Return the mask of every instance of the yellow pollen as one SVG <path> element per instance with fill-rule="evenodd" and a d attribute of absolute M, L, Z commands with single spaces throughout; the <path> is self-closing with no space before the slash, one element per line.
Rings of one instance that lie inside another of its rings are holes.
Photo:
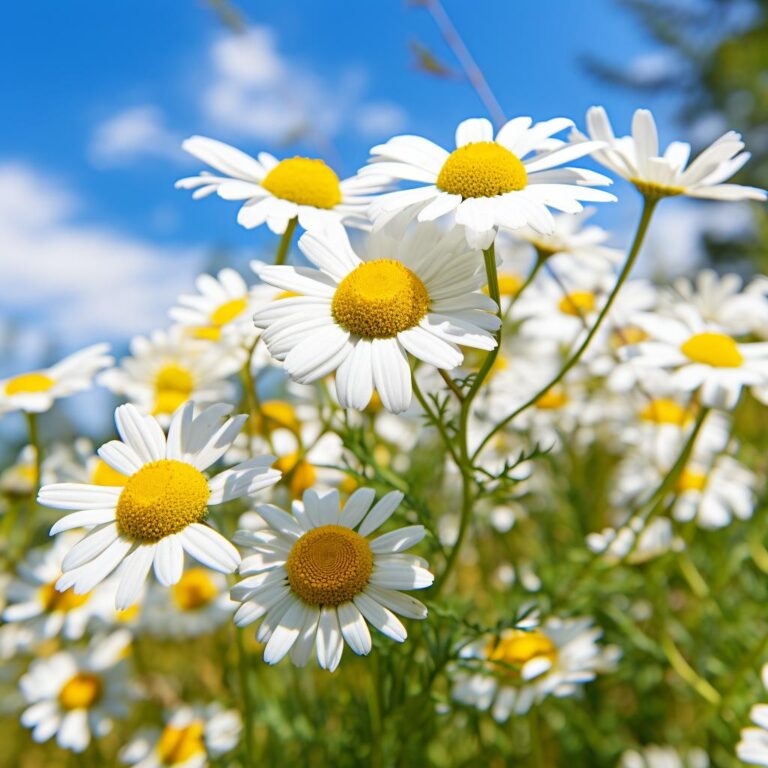
<path fill-rule="evenodd" d="M 594 294 L 589 292 L 576 291 L 565 295 L 559 303 L 558 307 L 561 312 L 568 315 L 576 317 L 581 317 L 594 311 L 596 306 L 596 298 Z"/>
<path fill-rule="evenodd" d="M 535 404 L 539 409 L 548 410 L 556 410 L 565 406 L 569 401 L 569 399 L 565 392 L 559 389 L 551 388 L 543 395 L 536 400 Z"/>
<path fill-rule="evenodd" d="M 436 182 L 437 187 L 443 191 L 453 194 L 458 194 L 465 198 L 491 197 L 523 189 L 527 186 L 527 173 L 523 164 L 518 157 L 497 142 L 478 142 L 465 145 L 457 149 L 449 155 L 442 167 Z"/>
<path fill-rule="evenodd" d="M 400 332 L 416 326 L 428 312 L 430 300 L 426 287 L 419 277 L 397 260 L 382 259 L 361 264 L 344 278 L 338 286 L 333 297 L 331 307 L 332 314 L 337 323 L 351 333 L 369 339 L 394 337 Z"/>
<path fill-rule="evenodd" d="M 705 332 L 694 335 L 681 346 L 681 350 L 691 361 L 713 367 L 722 368 L 734 368 L 739 367 L 743 364 L 744 360 L 736 342 L 729 336 L 714 332 Z"/>
<path fill-rule="evenodd" d="M 629 179 L 644 196 L 657 199 L 684 194 L 686 190 L 684 187 L 664 185 L 649 181 L 636 178 Z"/>
<path fill-rule="evenodd" d="M 489 661 L 498 662 L 502 665 L 518 668 L 522 668 L 526 663 L 535 658 L 547 658 L 553 663 L 557 656 L 557 649 L 554 643 L 545 633 L 540 630 L 525 631 L 521 630 L 510 630 L 497 639 L 491 639 L 486 648 L 486 656 Z"/>
<path fill-rule="evenodd" d="M 75 594 L 72 587 L 62 592 L 58 591 L 55 586 L 55 581 L 41 586 L 38 594 L 41 602 L 46 612 L 50 613 L 59 612 L 68 612 L 81 606 L 87 602 L 90 597 L 90 593 L 80 594 Z"/>
<path fill-rule="evenodd" d="M 498 277 L 500 296 L 511 297 L 516 296 L 522 286 L 523 281 L 519 275 L 512 273 L 501 273 Z"/>
<path fill-rule="evenodd" d="M 192 374 L 185 368 L 174 363 L 170 363 L 160 368 L 156 375 L 154 383 L 155 391 L 155 405 L 152 414 L 171 414 L 183 403 L 189 400 L 194 388 L 194 380 Z"/>
<path fill-rule="evenodd" d="M 293 545 L 286 564 L 289 583 L 294 593 L 306 603 L 316 606 L 336 606 L 349 601 L 362 592 L 369 580 L 373 567 L 373 555 L 366 539 L 350 529 L 339 525 L 325 525 L 307 532 Z"/>
<path fill-rule="evenodd" d="M 162 765 L 171 766 L 185 763 L 192 758 L 206 752 L 204 741 L 204 724 L 199 721 L 194 721 L 183 727 L 174 727 L 169 725 L 164 728 L 157 745 L 157 753 Z"/>
<path fill-rule="evenodd" d="M 681 427 L 684 426 L 692 420 L 693 414 L 690 408 L 686 408 L 671 398 L 657 398 L 650 401 L 646 407 L 641 411 L 640 416 L 643 420 L 658 424 L 669 424 Z"/>
<path fill-rule="evenodd" d="M 129 477 L 117 503 L 116 514 L 117 527 L 120 534 L 132 540 L 142 542 L 156 542 L 169 535 L 179 532 L 191 524 L 202 521 L 207 513 L 207 503 L 210 493 L 207 480 L 200 471 L 188 464 L 179 461 L 163 459 L 146 464 L 137 472 Z"/>
<path fill-rule="evenodd" d="M 276 429 L 287 429 L 294 433 L 298 433 L 300 429 L 300 422 L 292 405 L 286 401 L 278 400 L 272 400 L 262 403 L 259 416 L 259 422 L 264 421 L 263 425 L 267 430 L 272 431 Z"/>
<path fill-rule="evenodd" d="M 629 326 L 622 328 L 615 328 L 611 333 L 610 338 L 610 342 L 613 349 L 618 349 L 622 347 L 631 345 L 638 344 L 649 339 L 649 335 L 642 329 L 635 326 Z"/>
<path fill-rule="evenodd" d="M 261 183 L 262 187 L 277 197 L 299 204 L 324 209 L 332 209 L 342 201 L 342 196 L 339 179 L 335 172 L 321 160 L 297 157 L 280 161 L 267 175 Z"/>
<path fill-rule="evenodd" d="M 174 602 L 181 611 L 193 611 L 206 607 L 217 597 L 219 593 L 217 588 L 208 572 L 202 568 L 191 568 L 184 572 L 180 581 L 171 587 L 171 594 Z"/>
<path fill-rule="evenodd" d="M 704 473 L 697 472 L 686 467 L 682 472 L 677 482 L 676 489 L 678 493 L 689 491 L 702 491 L 706 487 L 707 481 L 707 477 Z"/>
<path fill-rule="evenodd" d="M 118 486 L 124 486 L 128 480 L 127 476 L 117 471 L 104 461 L 102 459 L 98 459 L 95 464 L 91 477 L 91 483 L 96 485 L 113 487 Z"/>
<path fill-rule="evenodd" d="M 301 497 L 303 493 L 314 485 L 317 479 L 317 472 L 313 465 L 305 459 L 299 457 L 298 451 L 293 453 L 284 455 L 276 461 L 274 466 L 283 473 L 283 482 L 288 483 L 292 497 L 296 499 Z"/>
<path fill-rule="evenodd" d="M 59 702 L 65 710 L 86 709 L 94 705 L 101 697 L 103 693 L 103 684 L 99 677 L 91 673 L 79 672 L 67 681 L 59 692 Z"/>
<path fill-rule="evenodd" d="M 53 379 L 42 373 L 33 372 L 17 376 L 8 380 L 5 386 L 5 395 L 29 394 L 49 391 L 55 383 Z"/>

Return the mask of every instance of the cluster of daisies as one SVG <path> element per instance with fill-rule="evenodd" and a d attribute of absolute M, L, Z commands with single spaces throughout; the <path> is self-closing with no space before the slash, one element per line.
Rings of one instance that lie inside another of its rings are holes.
<path fill-rule="evenodd" d="M 24 411 L 31 423 L 58 400 L 99 383 L 125 402 L 115 410 L 115 437 L 95 450 L 89 442 L 27 446 L 0 479 L 5 520 L 36 493 L 39 507 L 62 512 L 50 520 L 50 543 L 6 550 L 10 570 L 1 583 L 0 656 L 16 670 L 22 722 L 36 740 L 81 753 L 149 694 L 131 676 L 136 642 L 146 637 L 179 640 L 255 625 L 264 660 L 337 669 L 346 646 L 358 656 L 372 652 L 371 628 L 399 644 L 407 639 L 407 621 L 427 619 L 427 607 L 407 592 L 430 588 L 435 578 L 426 559 L 409 551 L 427 536 L 416 506 L 398 490 L 380 491 L 344 440 L 344 430 L 363 426 L 376 436 L 375 461 L 396 478 L 423 439 L 423 391 L 450 417 L 475 397 L 466 419 L 466 448 L 479 483 L 514 489 L 478 518 L 503 535 L 525 514 L 528 494 L 545 494 L 531 461 L 511 467 L 510 460 L 536 445 L 555 459 L 571 446 L 607 441 L 617 454 L 609 520 L 584 540 L 584 549 L 606 562 L 634 564 L 686 547 L 683 523 L 715 530 L 752 516 L 761 479 L 742 459 L 732 428 L 734 411 L 747 397 L 768 404 L 768 280 L 705 272 L 662 289 L 645 280 L 616 281 L 625 260 L 582 204 L 613 202 L 609 177 L 574 163 L 590 157 L 634 185 L 648 203 L 679 195 L 724 200 L 765 200 L 763 191 L 727 182 L 748 158 L 739 135 L 729 132 L 689 163 L 690 146 L 677 141 L 661 152 L 651 113 L 638 110 L 629 136 L 616 137 L 603 109 L 588 113 L 586 136 L 568 119 L 513 118 L 496 132 L 485 118 L 462 121 L 450 149 L 418 136 L 398 136 L 372 149 L 369 164 L 345 181 L 320 159 L 248 155 L 216 140 L 193 136 L 183 148 L 212 169 L 176 183 L 197 198 L 213 195 L 241 203 L 236 220 L 248 229 L 264 224 L 281 239 L 277 263 L 253 261 L 248 279 L 231 268 L 199 276 L 193 293 L 181 295 L 169 312 L 170 327 L 131 339 L 130 354 L 115 362 L 107 345 L 94 345 L 49 367 L 0 381 L 0 412 Z M 523 715 L 548 696 L 567 697 L 621 661 L 590 616 L 551 615 L 462 639 L 446 669 L 453 706 L 472 706 L 500 721 Z M 213 702 L 176 702 L 161 725 L 139 733 L 119 751 L 122 762 L 143 766 L 201 766 L 238 746 L 242 724 L 238 711 Z M 518 577 L 532 594 L 542 588 L 532 561 L 496 571 L 502 583 Z M 622 766 L 668 765 L 666 747 L 626 753 Z M 457 520 L 449 512 L 431 533 L 434 547 L 449 549 L 457 539 Z M 766 757 L 761 735 L 745 732 L 744 759 Z M 450 484 L 466 469 L 448 455 L 445 470 Z M 493 362 L 478 393 L 471 386 L 483 361 Z M 301 259 L 283 263 L 296 228 Z"/>

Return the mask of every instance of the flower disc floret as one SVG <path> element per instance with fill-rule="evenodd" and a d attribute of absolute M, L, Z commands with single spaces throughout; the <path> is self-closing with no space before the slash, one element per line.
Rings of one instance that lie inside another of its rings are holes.
<path fill-rule="evenodd" d="M 448 193 L 461 195 L 465 199 L 469 198 L 492 197 L 524 189 L 527 184 L 527 173 L 523 164 L 517 156 L 497 142 L 476 142 L 464 145 L 451 153 L 442 166 L 436 182 L 438 188 Z"/>
<path fill-rule="evenodd" d="M 140 542 L 156 542 L 165 537 L 181 531 L 191 524 L 202 521 L 207 513 L 207 504 L 210 492 L 206 477 L 193 466 L 179 461 L 163 459 L 145 465 L 128 479 L 118 501 L 116 511 L 116 521 L 119 534 Z"/>
<path fill-rule="evenodd" d="M 171 587 L 171 594 L 174 602 L 181 611 L 194 611 L 206 607 L 218 596 L 218 591 L 216 586 L 207 571 L 202 568 L 191 568 L 184 572 L 179 581 Z"/>
<path fill-rule="evenodd" d="M 40 600 L 46 612 L 62 612 L 66 613 L 83 605 L 90 599 L 90 593 L 80 594 L 76 594 L 72 588 L 62 591 L 56 590 L 55 581 L 44 585 L 40 589 L 39 594 Z"/>
<path fill-rule="evenodd" d="M 59 693 L 59 701 L 62 707 L 67 710 L 84 709 L 91 707 L 100 699 L 103 693 L 103 683 L 97 675 L 91 673 L 81 672 L 75 675 L 66 682 Z"/>
<path fill-rule="evenodd" d="M 486 649 L 486 656 L 489 661 L 496 662 L 501 666 L 519 669 L 534 658 L 546 658 L 553 663 L 557 655 L 557 649 L 554 643 L 545 633 L 540 630 L 525 631 L 521 630 L 512 630 L 497 639 L 492 639 Z"/>
<path fill-rule="evenodd" d="M 430 298 L 425 285 L 417 275 L 401 263 L 394 260 L 382 259 L 361 264 L 341 281 L 336 290 L 331 303 L 331 311 L 335 321 L 349 332 L 368 339 L 394 337 L 399 333 L 417 325 L 429 309 Z"/>
<path fill-rule="evenodd" d="M 272 168 L 263 180 L 260 185 L 276 197 L 290 201 L 300 205 L 306 205 L 324 209 L 332 209 L 342 201 L 342 196 L 339 179 L 335 172 L 321 160 L 298 157 L 282 160 Z"/>
<path fill-rule="evenodd" d="M 316 606 L 336 606 L 349 601 L 362 592 L 367 584 L 373 570 L 373 555 L 366 539 L 350 529 L 339 525 L 326 525 L 314 529 L 306 533 L 293 545 L 286 564 L 289 583 L 294 593 L 306 603 Z"/>
<path fill-rule="evenodd" d="M 204 738 L 204 725 L 197 720 L 183 727 L 176 727 L 169 725 L 164 728 L 157 745 L 157 752 L 162 765 L 169 766 L 183 764 L 194 757 L 205 753 Z"/>
<path fill-rule="evenodd" d="M 743 364 L 744 360 L 736 342 L 729 336 L 721 333 L 713 332 L 696 333 L 682 345 L 681 350 L 691 361 L 717 368 L 734 368 L 739 367 Z"/>
<path fill-rule="evenodd" d="M 46 375 L 41 373 L 34 372 L 17 376 L 10 379 L 5 386 L 5 395 L 29 394 L 49 391 L 55 383 L 53 379 Z"/>
<path fill-rule="evenodd" d="M 191 373 L 184 367 L 172 363 L 162 367 L 157 373 L 154 381 L 155 391 L 155 404 L 153 414 L 167 414 L 172 413 L 183 403 L 189 399 L 194 389 L 195 382 Z"/>

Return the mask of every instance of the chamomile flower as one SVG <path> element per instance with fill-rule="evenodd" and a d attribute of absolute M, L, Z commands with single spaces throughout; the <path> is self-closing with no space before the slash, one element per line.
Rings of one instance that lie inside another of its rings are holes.
<path fill-rule="evenodd" d="M 597 643 L 602 633 L 600 629 L 592 627 L 592 620 L 588 618 L 572 619 L 549 618 L 540 627 L 529 630 L 517 629 L 506 630 L 499 635 L 483 638 L 464 647 L 460 655 L 469 669 L 480 667 L 478 672 L 463 671 L 456 674 L 452 695 L 456 701 L 485 711 L 489 710 L 496 721 L 505 722 L 512 714 L 523 715 L 533 705 L 549 695 L 565 697 L 574 695 L 579 686 L 593 680 L 598 673 L 608 671 L 613 667 L 618 657 L 618 649 L 611 646 L 601 646 Z"/>
<path fill-rule="evenodd" d="M 279 160 L 269 153 L 261 152 L 256 159 L 233 147 L 209 138 L 194 135 L 182 144 L 185 150 L 223 175 L 215 175 L 205 171 L 198 176 L 181 179 L 176 184 L 177 188 L 194 190 L 193 197 L 199 199 L 214 193 L 227 200 L 244 201 L 236 220 L 249 230 L 265 223 L 276 235 L 285 232 L 289 221 L 295 218 L 304 229 L 311 229 L 331 223 L 343 222 L 355 226 L 368 226 L 367 210 L 373 195 L 390 188 L 390 180 L 380 175 L 363 177 L 357 176 L 341 181 L 333 170 L 322 160 L 302 157 L 295 157 Z"/>
<path fill-rule="evenodd" d="M 309 383 L 336 371 L 336 392 L 342 406 L 361 410 L 369 404 L 375 387 L 386 410 L 397 413 L 406 409 L 411 401 L 411 374 L 407 353 L 435 367 L 452 370 L 464 360 L 459 345 L 489 350 L 497 345 L 492 333 L 501 323 L 493 313 L 497 305 L 480 290 L 487 280 L 477 252 L 468 250 L 460 233 L 441 234 L 434 224 L 425 224 L 396 240 L 382 231 L 371 234 L 363 257 L 354 251 L 342 226 L 305 234 L 298 243 L 304 254 L 318 269 L 287 266 L 260 266 L 259 277 L 273 286 L 303 295 L 279 300 L 257 310 L 253 322 L 264 330 L 262 337 L 272 355 L 283 362 L 285 370 L 296 382 Z"/>
<path fill-rule="evenodd" d="M 426 619 L 426 606 L 399 590 L 421 589 L 432 585 L 433 577 L 422 558 L 402 553 L 422 540 L 426 530 L 419 524 L 388 532 L 369 541 L 367 537 L 387 521 L 402 500 L 401 492 L 389 492 L 372 507 L 374 490 L 360 487 L 340 509 L 339 496 L 335 490 L 321 496 L 311 490 L 304 493 L 303 502 L 293 503 L 293 516 L 269 504 L 256 509 L 270 527 L 256 532 L 242 531 L 235 535 L 237 543 L 254 551 L 242 561 L 240 572 L 245 578 L 232 589 L 232 597 L 242 603 L 233 620 L 241 627 L 263 618 L 256 639 L 265 643 L 264 660 L 275 664 L 289 653 L 295 666 L 304 666 L 315 647 L 318 664 L 331 672 L 339 665 L 345 641 L 356 654 L 365 655 L 372 649 L 368 623 L 393 640 L 403 643 L 408 633 L 394 613 L 413 619 Z"/>
<path fill-rule="evenodd" d="M 682 752 L 670 746 L 649 745 L 638 750 L 630 750 L 623 753 L 618 768 L 707 768 L 710 764 L 707 754 L 702 749 L 694 748 Z"/>
<path fill-rule="evenodd" d="M 56 400 L 90 388 L 95 374 L 113 363 L 113 358 L 107 354 L 110 348 L 108 344 L 96 344 L 70 355 L 48 368 L 22 374 L 0 381 L 0 414 L 11 411 L 20 410 L 30 413 L 37 413 L 49 410 Z"/>
<path fill-rule="evenodd" d="M 751 765 L 768 766 L 768 704 L 759 703 L 752 706 L 750 713 L 750 718 L 754 726 L 742 729 L 740 740 L 736 746 L 736 753 L 740 760 Z M 761 672 L 761 677 L 764 689 L 768 689 L 768 665 L 763 665 Z"/>
<path fill-rule="evenodd" d="M 114 591 L 107 585 L 101 585 L 91 592 L 76 595 L 72 589 L 61 592 L 56 589 L 56 583 L 62 574 L 62 563 L 66 555 L 82 538 L 82 532 L 66 532 L 56 537 L 51 545 L 32 549 L 18 566 L 18 576 L 9 584 L 6 595 L 9 603 L 2 614 L 3 620 L 10 623 L 23 622 L 30 630 L 38 642 L 61 635 L 68 640 L 81 639 L 90 621 L 97 618 L 106 619 L 114 599 Z"/>
<path fill-rule="evenodd" d="M 179 581 L 168 589 L 164 589 L 154 584 L 150 586 L 141 617 L 141 627 L 154 636 L 163 637 L 194 637 L 212 632 L 229 620 L 237 604 L 230 600 L 226 579 L 222 574 L 198 567 L 190 567 L 185 570 Z"/>
<path fill-rule="evenodd" d="M 230 268 L 224 268 L 215 276 L 205 273 L 198 276 L 195 283 L 198 290 L 198 294 L 182 294 L 177 301 L 177 305 L 169 310 L 169 316 L 181 326 L 192 338 L 216 342 L 224 338 L 239 346 L 247 346 L 255 340 L 256 334 L 251 318 L 253 312 L 255 299 L 245 281 L 238 272 Z"/>
<path fill-rule="evenodd" d="M 269 468 L 275 457 L 257 456 L 209 479 L 203 473 L 224 455 L 247 418 L 241 415 L 224 420 L 232 406 L 214 404 L 195 416 L 194 403 L 188 402 L 177 410 L 171 421 L 167 437 L 155 418 L 141 414 L 132 404 L 118 407 L 114 416 L 121 440 L 110 441 L 99 449 L 99 455 L 114 469 L 127 477 L 124 486 L 100 486 L 76 483 L 60 483 L 42 487 L 38 499 L 41 504 L 59 509 L 76 510 L 57 521 L 50 534 L 81 527 L 93 529 L 67 553 L 62 564 L 63 573 L 55 586 L 62 592 L 72 588 L 76 596 L 87 593 L 122 564 L 115 603 L 118 610 L 128 608 L 137 600 L 151 566 L 160 584 L 171 587 L 183 577 L 184 552 L 207 567 L 227 574 L 235 570 L 241 559 L 236 548 L 205 522 L 209 507 L 267 488 L 279 480 L 280 473 Z"/>
<path fill-rule="evenodd" d="M 721 327 L 708 323 L 690 306 L 679 307 L 676 317 L 648 314 L 638 317 L 637 323 L 648 335 L 649 340 L 622 348 L 621 353 L 637 367 L 663 369 L 672 369 L 670 384 L 682 391 L 699 391 L 702 402 L 706 405 L 728 409 L 735 405 L 743 387 L 768 384 L 768 343 L 740 343 Z"/>
<path fill-rule="evenodd" d="M 163 729 L 144 729 L 120 753 L 121 762 L 141 768 L 204 768 L 209 765 L 209 758 L 217 758 L 234 749 L 238 742 L 242 728 L 242 720 L 237 710 L 224 710 L 218 703 L 204 707 L 179 707 L 170 714 Z"/>
<path fill-rule="evenodd" d="M 93 737 L 101 737 L 110 732 L 115 718 L 124 718 L 128 713 L 126 692 L 127 678 L 124 659 L 131 637 L 129 632 L 122 629 L 103 639 L 95 638 L 87 649 L 57 653 L 49 657 L 34 660 L 18 684 L 29 706 L 20 717 L 22 725 L 32 730 L 32 738 L 37 742 L 46 742 L 55 735 L 59 746 L 77 753 L 84 751 Z"/>
<path fill-rule="evenodd" d="M 745 146 L 739 133 L 730 130 L 702 152 L 689 164 L 691 146 L 684 142 L 672 142 L 661 155 L 657 131 L 652 112 L 640 108 L 634 113 L 631 136 L 616 137 L 604 107 L 593 107 L 588 110 L 586 118 L 588 138 L 576 133 L 573 137 L 577 146 L 583 141 L 591 140 L 604 143 L 603 147 L 591 152 L 594 158 L 613 172 L 631 182 L 642 194 L 654 198 L 682 195 L 693 197 L 720 200 L 766 200 L 766 192 L 760 189 L 725 182 L 749 160 L 751 154 L 742 151 Z"/>
<path fill-rule="evenodd" d="M 671 522 L 668 518 L 658 517 L 647 522 L 639 517 L 633 517 L 624 525 L 619 528 L 605 528 L 601 531 L 588 534 L 586 541 L 588 547 L 592 552 L 601 554 L 607 562 L 614 563 L 625 561 L 632 564 L 644 563 L 670 551 L 678 551 L 684 547 L 683 541 L 674 536 Z"/>
<path fill-rule="evenodd" d="M 371 205 L 371 214 L 377 221 L 407 210 L 414 213 L 420 222 L 431 221 L 450 214 L 456 225 L 463 225 L 469 245 L 474 248 L 489 248 L 499 226 L 514 229 L 529 226 L 542 233 L 552 233 L 556 226 L 549 208 L 573 214 L 582 211 L 581 201 L 614 202 L 615 196 L 590 186 L 610 184 L 610 179 L 581 168 L 561 167 L 563 163 L 582 157 L 603 145 L 599 142 L 573 145 L 551 137 L 574 124 L 569 119 L 558 118 L 534 124 L 530 117 L 518 117 L 506 123 L 495 136 L 492 124 L 485 118 L 468 119 L 459 124 L 455 137 L 456 149 L 450 152 L 420 136 L 397 136 L 371 150 L 372 162 L 358 173 L 363 176 L 383 173 L 395 179 L 420 183 L 416 188 L 384 194 Z"/>
<path fill-rule="evenodd" d="M 137 336 L 132 339 L 130 345 L 131 356 L 122 359 L 120 365 L 101 374 L 99 382 L 116 394 L 123 396 L 145 413 L 153 414 L 166 426 L 171 416 L 181 404 L 191 399 L 202 405 L 233 400 L 235 392 L 234 384 L 226 379 L 240 369 L 245 361 L 245 351 L 238 346 L 222 344 L 213 345 L 187 337 L 179 327 L 166 331 L 155 330 L 149 337 Z"/>

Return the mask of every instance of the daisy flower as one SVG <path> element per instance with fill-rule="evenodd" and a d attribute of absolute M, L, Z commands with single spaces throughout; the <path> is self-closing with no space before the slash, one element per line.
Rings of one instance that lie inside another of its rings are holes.
<path fill-rule="evenodd" d="M 184 141 L 182 147 L 193 156 L 212 167 L 222 175 L 215 175 L 203 170 L 198 176 L 185 178 L 176 182 L 177 188 L 194 190 L 193 197 L 199 199 L 214 193 L 227 200 L 244 201 L 236 219 L 244 228 L 252 229 L 265 223 L 275 234 L 284 234 L 290 220 L 298 217 L 298 222 L 305 230 L 340 221 L 357 227 L 368 225 L 367 210 L 373 195 L 388 189 L 392 182 L 381 175 L 362 177 L 358 175 L 342 181 L 323 160 L 300 157 L 279 160 L 269 153 L 261 152 L 256 159 L 233 147 L 209 138 L 194 136 Z"/>
<path fill-rule="evenodd" d="M 237 710 L 224 710 L 219 704 L 212 704 L 205 707 L 179 707 L 170 714 L 163 729 L 143 729 L 120 753 L 120 760 L 137 768 L 204 768 L 209 765 L 209 758 L 217 758 L 237 747 L 242 727 L 242 720 Z"/>
<path fill-rule="evenodd" d="M 621 528 L 605 528 L 601 531 L 588 534 L 586 538 L 587 547 L 593 552 L 601 554 L 607 561 L 614 564 L 625 560 L 631 564 L 643 563 L 660 556 L 670 551 L 680 551 L 684 546 L 683 541 L 674 536 L 671 520 L 664 517 L 657 517 L 648 522 L 639 517 L 633 517 Z"/>
<path fill-rule="evenodd" d="M 623 348 L 620 352 L 625 360 L 630 360 L 637 367 L 671 370 L 671 385 L 682 391 L 699 391 L 703 403 L 710 406 L 729 409 L 735 405 L 744 386 L 768 385 L 768 343 L 739 343 L 720 326 L 706 322 L 692 306 L 680 306 L 675 317 L 652 314 L 637 315 L 637 323 L 648 335 L 649 340 Z"/>
<path fill-rule="evenodd" d="M 474 706 L 482 711 L 490 709 L 493 719 L 504 723 L 512 714 L 523 715 L 533 705 L 549 695 L 565 697 L 574 695 L 580 685 L 592 681 L 598 673 L 612 669 L 620 653 L 614 646 L 601 647 L 597 642 L 603 632 L 593 626 L 590 618 L 568 619 L 550 618 L 540 627 L 529 630 L 517 629 L 506 630 L 499 635 L 483 638 L 463 648 L 460 655 L 469 665 L 481 667 L 478 673 L 465 672 L 457 673 L 452 693 L 453 698 L 463 704 Z"/>
<path fill-rule="evenodd" d="M 46 742 L 55 735 L 59 746 L 77 753 L 84 752 L 93 737 L 102 737 L 111 731 L 113 719 L 127 716 L 126 688 L 128 683 L 124 660 L 131 638 L 129 631 L 121 630 L 103 639 L 94 639 L 87 649 L 59 653 L 32 661 L 27 672 L 20 680 L 19 687 L 29 706 L 20 717 L 22 725 L 32 730 L 32 738 L 37 742 Z"/>
<path fill-rule="evenodd" d="M 60 635 L 69 640 L 77 640 L 83 636 L 90 621 L 96 617 L 106 621 L 114 598 L 114 590 L 99 588 L 83 594 L 77 594 L 71 589 L 61 592 L 56 589 L 56 583 L 62 574 L 62 563 L 66 554 L 83 538 L 80 532 L 66 532 L 56 537 L 50 546 L 32 549 L 18 566 L 18 576 L 9 584 L 6 594 L 9 603 L 1 615 L 5 622 L 23 622 L 33 633 L 37 642 Z"/>
<path fill-rule="evenodd" d="M 243 603 L 235 614 L 235 625 L 242 627 L 264 617 L 256 638 L 265 643 L 264 660 L 274 665 L 289 653 L 295 666 L 305 666 L 315 646 L 319 666 L 332 672 L 339 665 L 345 641 L 356 654 L 365 655 L 372 649 L 368 623 L 393 640 L 403 643 L 408 633 L 394 613 L 413 619 L 425 619 L 428 611 L 419 601 L 398 591 L 427 588 L 434 582 L 425 560 L 402 552 L 421 541 L 426 532 L 421 524 L 390 531 L 369 541 L 367 537 L 388 520 L 404 496 L 392 491 L 372 507 L 374 490 L 362 487 L 353 493 L 341 510 L 336 489 L 322 496 L 311 490 L 304 494 L 303 503 L 293 502 L 293 516 L 269 504 L 256 508 L 269 527 L 257 532 L 241 531 L 234 537 L 237 543 L 254 551 L 242 561 L 240 573 L 246 577 L 232 589 L 232 598 Z"/>
<path fill-rule="evenodd" d="M 754 726 L 742 729 L 740 740 L 736 746 L 736 752 L 739 760 L 752 765 L 768 766 L 768 704 L 760 703 L 752 706 L 750 713 L 750 718 Z M 768 665 L 763 665 L 761 672 L 761 678 L 764 689 L 768 689 Z"/>
<path fill-rule="evenodd" d="M 110 348 L 108 344 L 95 344 L 66 357 L 51 367 L 14 376 L 0 381 L 0 414 L 16 410 L 37 413 L 49 410 L 57 399 L 69 396 L 92 387 L 94 374 L 114 363 L 113 358 L 107 354 Z"/>
<path fill-rule="evenodd" d="M 480 290 L 487 281 L 478 252 L 468 250 L 459 234 L 442 235 L 434 225 L 421 225 L 397 241 L 381 231 L 370 235 L 363 257 L 352 249 L 345 230 L 340 226 L 303 235 L 298 244 L 304 254 L 318 269 L 287 266 L 261 266 L 257 272 L 265 283 L 303 295 L 279 300 L 256 311 L 254 324 L 265 329 L 262 337 L 272 355 L 284 363 L 285 370 L 296 382 L 309 383 L 336 371 L 336 389 L 340 405 L 361 410 L 369 404 L 375 387 L 386 410 L 397 413 L 406 409 L 412 400 L 411 373 L 406 352 L 434 367 L 451 370 L 464 360 L 459 345 L 490 350 L 497 345 L 492 333 L 500 326 L 495 303 Z"/>
<path fill-rule="evenodd" d="M 92 529 L 84 539 L 73 547 L 62 561 L 63 574 L 55 585 L 62 592 L 72 588 L 77 596 L 87 593 L 123 563 L 115 603 L 119 611 L 135 603 L 151 566 L 163 587 L 175 584 L 183 577 L 184 552 L 205 566 L 226 574 L 234 571 L 241 560 L 238 551 L 223 536 L 204 523 L 210 505 L 220 504 L 271 486 L 279 480 L 280 473 L 269 468 L 275 457 L 261 456 L 248 460 L 209 479 L 202 473 L 218 461 L 227 450 L 244 423 L 246 415 L 223 420 L 232 409 L 230 405 L 214 405 L 194 416 L 194 403 L 188 402 L 173 415 L 167 437 L 154 417 L 142 415 L 132 404 L 118 407 L 114 416 L 121 440 L 112 441 L 99 448 L 99 456 L 128 479 L 122 487 L 100 486 L 82 483 L 59 483 L 42 487 L 38 499 L 41 504 L 59 509 L 76 510 L 57 521 L 50 534 L 81 527 Z"/>
<path fill-rule="evenodd" d="M 175 321 L 192 337 L 201 340 L 217 342 L 223 338 L 240 346 L 248 346 L 255 340 L 256 334 L 251 318 L 254 307 L 254 299 L 247 284 L 241 275 L 230 267 L 219 271 L 216 276 L 204 273 L 198 276 L 195 282 L 198 294 L 182 294 L 177 301 L 177 305 L 170 309 L 168 315 Z"/>
<path fill-rule="evenodd" d="M 358 172 L 362 176 L 382 173 L 395 179 L 420 183 L 416 188 L 381 195 L 371 206 L 371 215 L 377 220 L 383 216 L 385 220 L 401 211 L 410 210 L 420 222 L 429 221 L 451 214 L 456 225 L 463 225 L 469 245 L 474 248 L 489 248 L 499 226 L 514 229 L 529 226 L 542 233 L 552 233 L 556 226 L 549 208 L 569 213 L 582 211 L 581 201 L 602 202 L 616 201 L 614 195 L 589 187 L 613 183 L 607 177 L 584 169 L 560 166 L 600 148 L 603 143 L 569 144 L 551 137 L 574 124 L 567 118 L 558 118 L 534 124 L 530 117 L 518 117 L 506 123 L 495 136 L 492 124 L 485 118 L 468 119 L 459 124 L 455 137 L 456 149 L 451 152 L 420 136 L 395 136 L 384 144 L 372 147 L 370 164 Z"/>
<path fill-rule="evenodd" d="M 694 748 L 681 752 L 670 746 L 649 745 L 638 750 L 630 750 L 623 753 L 618 768 L 707 768 L 710 764 L 707 754 L 702 749 Z"/>
<path fill-rule="evenodd" d="M 739 133 L 729 131 L 704 150 L 689 164 L 691 146 L 684 142 L 671 142 L 661 156 L 656 125 L 652 113 L 645 109 L 639 109 L 634 113 L 631 136 L 616 137 L 604 107 L 593 107 L 588 110 L 586 118 L 588 138 L 576 132 L 572 137 L 576 145 L 589 140 L 601 142 L 603 147 L 592 151 L 593 157 L 604 166 L 631 182 L 643 195 L 653 198 L 682 195 L 693 197 L 720 200 L 766 200 L 766 192 L 760 189 L 725 182 L 749 160 L 751 154 L 742 151 L 745 146 Z"/>
<path fill-rule="evenodd" d="M 242 368 L 245 361 L 245 351 L 239 347 L 222 344 L 213 345 L 187 337 L 178 327 L 167 331 L 154 331 L 149 337 L 137 336 L 132 339 L 130 345 L 131 356 L 122 359 L 120 365 L 101 374 L 99 382 L 118 395 L 124 396 L 143 412 L 154 415 L 166 426 L 171 416 L 181 404 L 191 399 L 202 405 L 231 400 L 235 397 L 235 384 L 225 379 Z"/>

